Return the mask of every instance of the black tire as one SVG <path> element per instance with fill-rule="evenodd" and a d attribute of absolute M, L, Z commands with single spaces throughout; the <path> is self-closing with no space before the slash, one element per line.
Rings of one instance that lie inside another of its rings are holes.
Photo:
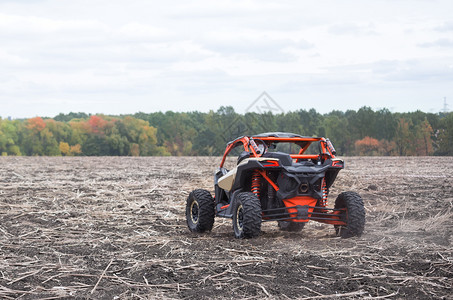
<path fill-rule="evenodd" d="M 261 205 L 260 201 L 256 196 L 256 195 L 250 192 L 244 192 L 238 194 L 234 201 L 233 214 L 233 227 L 234 233 L 236 238 L 253 238 L 259 236 L 261 229 L 262 216 L 261 213 Z"/>
<path fill-rule="evenodd" d="M 334 225 L 336 232 L 337 236 L 341 236 L 343 238 L 348 238 L 356 236 L 361 236 L 364 230 L 365 222 L 365 210 L 363 201 L 361 197 L 357 193 L 353 192 L 342 192 L 337 198 L 335 202 L 335 208 L 346 208 L 346 212 L 340 215 L 341 219 L 346 222 L 346 226 Z"/>
<path fill-rule="evenodd" d="M 187 224 L 191 232 L 197 232 L 201 233 L 207 231 L 211 231 L 214 223 L 215 211 L 215 204 L 210 192 L 202 189 L 198 189 L 191 192 L 187 198 L 186 209 L 186 218 Z"/>
<path fill-rule="evenodd" d="M 304 222 L 298 222 L 282 221 L 278 221 L 278 225 L 279 229 L 283 231 L 294 232 L 300 232 L 304 227 L 306 223 Z"/>

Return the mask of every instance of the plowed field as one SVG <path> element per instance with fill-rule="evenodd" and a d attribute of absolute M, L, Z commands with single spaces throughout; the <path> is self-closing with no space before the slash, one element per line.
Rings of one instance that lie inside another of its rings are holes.
<path fill-rule="evenodd" d="M 367 215 L 364 235 L 359 238 L 343 239 L 335 237 L 333 226 L 310 222 L 301 233 L 280 232 L 274 222 L 263 223 L 261 236 L 251 240 L 235 240 L 230 220 L 217 218 L 212 232 L 200 235 L 190 233 L 185 223 L 185 200 L 192 189 L 204 188 L 212 191 L 212 176 L 220 158 L 197 157 L 135 158 L 101 157 L 52 158 L 46 157 L 0 157 L 0 299 L 52 299 L 67 298 L 100 299 L 151 299 L 160 298 L 289 299 L 355 299 L 452 299 L 453 273 L 452 235 L 453 231 L 453 157 L 383 157 L 345 157 L 345 170 L 341 171 L 329 195 L 330 204 L 341 191 L 353 190 L 363 196 Z"/>

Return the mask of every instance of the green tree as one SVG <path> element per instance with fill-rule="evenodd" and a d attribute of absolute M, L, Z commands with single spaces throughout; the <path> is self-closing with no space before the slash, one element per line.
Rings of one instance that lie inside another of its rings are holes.
<path fill-rule="evenodd" d="M 291 132 L 296 134 L 305 135 L 309 135 L 303 125 L 303 123 L 301 119 L 301 114 L 298 112 L 289 112 L 287 113 L 282 113 L 275 116 L 275 120 L 276 126 L 275 130 L 277 131 L 286 132 Z M 273 130 L 268 130 L 271 131 L 275 131 Z"/>
<path fill-rule="evenodd" d="M 90 115 L 87 114 L 82 112 L 77 113 L 71 112 L 67 114 L 65 114 L 61 113 L 55 117 L 53 119 L 56 121 L 64 122 L 68 122 L 74 119 L 85 119 L 89 118 Z"/>
<path fill-rule="evenodd" d="M 346 131 L 348 127 L 348 120 L 344 116 L 337 114 L 333 113 L 328 115 L 324 118 L 324 126 L 326 130 L 326 136 L 332 141 L 335 146 L 337 153 L 344 155 L 351 154 L 350 150 L 352 146 L 353 142 L 350 137 L 350 136 Z"/>
<path fill-rule="evenodd" d="M 453 112 L 448 114 L 442 119 L 441 120 L 441 129 L 437 132 L 439 143 L 439 148 L 436 154 L 441 155 L 453 155 Z"/>
<path fill-rule="evenodd" d="M 378 139 L 392 140 L 394 138 L 397 126 L 397 121 L 392 113 L 387 109 L 381 109 L 375 113 L 375 137 Z"/>
<path fill-rule="evenodd" d="M 18 145 L 19 137 L 17 133 L 17 129 L 18 121 L 2 120 L 0 117 L 0 154 L 20 156 L 21 152 Z"/>

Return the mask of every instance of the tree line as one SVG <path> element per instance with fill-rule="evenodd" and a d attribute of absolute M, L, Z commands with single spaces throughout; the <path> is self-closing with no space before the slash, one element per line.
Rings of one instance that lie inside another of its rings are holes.
<path fill-rule="evenodd" d="M 453 155 L 453 113 L 427 113 L 419 111 L 404 113 L 392 113 L 388 109 L 374 110 L 368 107 L 363 107 L 358 110 L 338 111 L 322 114 L 313 109 L 295 111 L 277 114 L 267 113 L 253 113 L 239 114 L 231 107 L 222 107 L 216 111 L 202 112 L 173 112 L 137 113 L 133 115 L 110 116 L 79 113 L 60 114 L 53 118 L 36 117 L 22 120 L 12 120 L 0 119 L 0 153 L 4 156 L 8 155 L 89 156 L 163 156 L 167 155 L 182 156 L 203 155 L 201 156 L 222 155 L 227 142 L 239 136 L 276 131 L 291 132 L 307 136 L 323 136 L 331 139 L 339 155 L 397 155 L 401 156 L 414 155 L 420 156 L 431 155 Z"/>

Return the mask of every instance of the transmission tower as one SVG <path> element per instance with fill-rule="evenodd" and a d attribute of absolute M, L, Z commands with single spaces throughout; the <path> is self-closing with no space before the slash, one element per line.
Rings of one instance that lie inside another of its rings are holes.
<path fill-rule="evenodd" d="M 448 107 L 447 100 L 446 102 L 446 97 L 444 97 L 444 103 L 442 111 L 443 113 L 447 113 L 449 112 Z"/>

